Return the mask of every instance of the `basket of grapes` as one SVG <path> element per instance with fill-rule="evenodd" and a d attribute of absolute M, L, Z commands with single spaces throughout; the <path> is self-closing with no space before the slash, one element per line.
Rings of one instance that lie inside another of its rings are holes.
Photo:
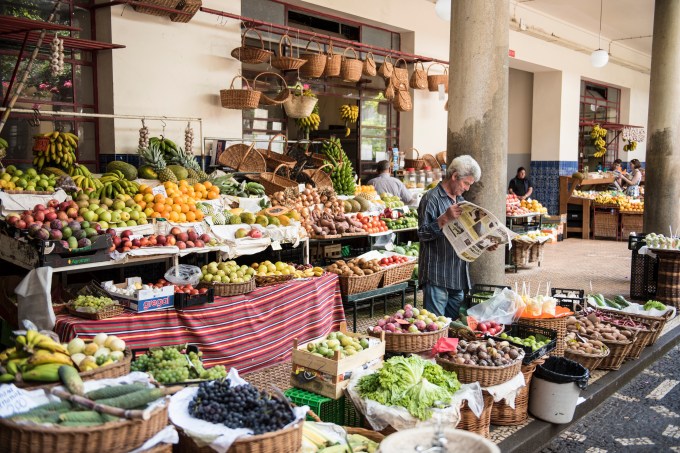
<path fill-rule="evenodd" d="M 100 320 L 118 316 L 123 313 L 124 309 L 118 302 L 108 297 L 91 295 L 80 295 L 67 303 L 68 311 L 71 315 L 84 318 L 96 320 Z"/>
<path fill-rule="evenodd" d="M 233 368 L 228 378 L 200 383 L 198 387 L 188 387 L 174 395 L 171 399 L 169 412 L 171 420 L 179 432 L 178 450 L 187 453 L 214 453 L 215 449 L 210 445 L 220 446 L 222 451 L 226 448 L 227 453 L 262 453 L 266 452 L 287 453 L 298 453 L 302 445 L 302 429 L 307 407 L 292 408 L 285 396 L 279 390 L 272 394 L 262 391 L 241 379 Z M 209 437 L 215 440 L 209 445 L 193 436 Z"/>
<path fill-rule="evenodd" d="M 201 360 L 202 354 L 196 346 L 187 344 L 152 348 L 141 354 L 139 350 L 134 351 L 135 358 L 131 365 L 131 371 L 137 371 L 146 372 L 153 377 L 155 381 L 164 385 L 187 385 L 207 380 L 213 380 L 223 378 L 227 375 L 225 367 L 220 365 L 209 368 L 205 368 Z"/>

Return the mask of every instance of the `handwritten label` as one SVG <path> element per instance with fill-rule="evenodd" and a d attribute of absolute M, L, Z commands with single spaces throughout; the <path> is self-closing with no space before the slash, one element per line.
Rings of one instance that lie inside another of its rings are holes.
<path fill-rule="evenodd" d="M 410 247 L 412 245 L 412 241 L 408 241 L 407 243 L 407 247 Z"/>
<path fill-rule="evenodd" d="M 198 223 L 200 224 L 195 224 L 193 227 L 197 235 L 201 236 L 201 235 L 205 233 L 205 231 L 203 228 L 202 224 Z"/>
<path fill-rule="evenodd" d="M 410 211 L 408 206 L 403 206 L 403 212 L 406 214 L 408 214 Z"/>
<path fill-rule="evenodd" d="M 299 184 L 298 186 L 299 192 L 303 192 L 305 189 L 305 184 Z"/>
<path fill-rule="evenodd" d="M 272 241 L 271 244 L 272 250 L 277 251 L 282 249 L 281 245 L 279 241 Z"/>
<path fill-rule="evenodd" d="M 156 195 L 159 194 L 164 195 L 162 196 L 167 197 L 167 193 L 163 185 L 158 185 L 160 186 L 153 187 L 152 190 L 152 194 Z"/>
<path fill-rule="evenodd" d="M 25 396 L 25 391 L 22 391 L 13 384 L 0 386 L 0 417 L 6 417 L 15 413 L 24 412 L 40 404 Z"/>

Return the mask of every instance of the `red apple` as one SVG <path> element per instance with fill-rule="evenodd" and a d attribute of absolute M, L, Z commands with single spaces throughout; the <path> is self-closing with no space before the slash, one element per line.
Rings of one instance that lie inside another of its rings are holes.
<path fill-rule="evenodd" d="M 197 238 L 198 240 L 198 236 L 197 234 L 193 228 L 190 228 L 187 232 L 189 242 L 190 241 L 196 241 Z"/>
<path fill-rule="evenodd" d="M 84 220 L 84 218 L 80 215 L 75 218 L 75 219 L 77 222 L 82 223 Z"/>
<path fill-rule="evenodd" d="M 178 227 L 174 227 L 170 230 L 170 234 L 175 235 L 173 236 L 178 236 L 183 231 Z"/>
<path fill-rule="evenodd" d="M 22 219 L 18 216 L 16 215 L 9 215 L 6 220 L 9 225 L 15 226 L 18 221 Z"/>
<path fill-rule="evenodd" d="M 134 233 L 130 230 L 124 230 L 121 235 L 124 238 L 126 238 L 132 235 Z"/>
<path fill-rule="evenodd" d="M 116 237 L 117 235 L 116 230 L 112 228 L 108 228 L 105 232 L 113 237 Z"/>
<path fill-rule="evenodd" d="M 166 238 L 166 245 L 170 246 L 174 246 L 176 243 L 177 242 L 174 236 L 172 235 L 168 235 Z"/>
<path fill-rule="evenodd" d="M 45 219 L 45 215 L 44 211 L 40 211 L 39 209 L 34 215 L 35 222 L 36 221 L 43 222 Z"/>
<path fill-rule="evenodd" d="M 59 205 L 59 201 L 55 199 L 51 199 L 50 201 L 49 199 L 47 206 L 50 208 L 57 208 Z"/>
<path fill-rule="evenodd" d="M 187 248 L 191 248 L 195 247 L 195 243 L 194 242 L 189 240 L 190 241 L 186 241 L 186 246 Z"/>
<path fill-rule="evenodd" d="M 196 239 L 194 242 L 195 247 L 204 247 L 205 245 L 204 241 L 200 240 L 201 239 Z"/>
<path fill-rule="evenodd" d="M 52 211 L 48 211 L 45 215 L 45 219 L 48 221 L 50 221 L 54 220 L 58 218 L 58 214 Z"/>
<path fill-rule="evenodd" d="M 34 216 L 29 215 L 25 215 L 24 217 L 23 215 L 23 219 L 26 224 L 29 225 L 33 224 L 35 221 L 33 217 Z"/>
<path fill-rule="evenodd" d="M 180 233 L 176 235 L 176 239 L 179 241 L 185 242 L 189 240 L 188 235 L 187 233 L 181 232 Z"/>
<path fill-rule="evenodd" d="M 155 238 L 158 245 L 162 246 L 166 245 L 166 236 L 162 235 L 159 235 Z"/>
<path fill-rule="evenodd" d="M 38 204 L 34 207 L 33 211 L 35 212 L 40 211 L 45 211 L 47 209 L 44 205 L 40 204 Z"/>
<path fill-rule="evenodd" d="M 141 245 L 141 241 L 138 239 L 133 239 L 131 242 L 133 247 L 140 247 Z"/>
<path fill-rule="evenodd" d="M 57 209 L 60 211 L 67 211 L 71 206 L 69 201 L 64 201 L 59 204 Z"/>
<path fill-rule="evenodd" d="M 117 236 L 113 236 L 112 239 L 112 243 L 113 243 L 115 247 L 117 247 L 121 244 L 122 240 L 121 238 Z"/>
<path fill-rule="evenodd" d="M 24 220 L 20 219 L 21 220 L 16 221 L 15 226 L 16 228 L 21 229 L 25 229 L 27 228 L 27 224 Z"/>

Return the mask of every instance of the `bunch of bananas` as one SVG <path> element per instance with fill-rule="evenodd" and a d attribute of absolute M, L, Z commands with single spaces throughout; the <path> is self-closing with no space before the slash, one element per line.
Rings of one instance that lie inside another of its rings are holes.
<path fill-rule="evenodd" d="M 0 353 L 0 383 L 16 381 L 28 381 L 55 382 L 59 380 L 58 369 L 63 365 L 73 366 L 73 362 L 66 348 L 48 336 L 33 330 L 28 330 L 25 335 L 18 336 L 15 341 L 15 346 Z"/>
<path fill-rule="evenodd" d="M 339 139 L 332 136 L 329 140 L 324 141 L 321 151 L 325 158 L 324 164 L 331 164 L 332 168 L 330 170 L 326 168 L 325 171 L 329 171 L 331 179 L 333 184 L 333 188 L 338 195 L 354 195 L 355 189 L 355 183 L 353 167 L 351 162 L 342 148 Z"/>
<path fill-rule="evenodd" d="M 637 141 L 631 140 L 623 147 L 624 152 L 625 151 L 635 151 L 637 147 Z"/>
<path fill-rule="evenodd" d="M 36 135 L 35 138 L 49 138 L 49 143 L 46 149 L 42 150 L 34 150 L 33 166 L 39 170 L 47 165 L 54 164 L 60 166 L 68 171 L 76 161 L 75 151 L 78 146 L 78 138 L 74 133 L 54 131 L 52 132 Z"/>
<path fill-rule="evenodd" d="M 115 198 L 117 195 L 122 194 L 134 195 L 138 192 L 139 186 L 136 182 L 126 180 L 123 173 L 117 169 L 106 173 L 98 180 L 102 187 L 95 188 L 93 197 L 100 198 L 103 196 L 109 198 Z"/>
<path fill-rule="evenodd" d="M 350 135 L 351 131 L 349 127 L 349 123 L 356 123 L 358 119 L 359 110 L 357 105 L 351 105 L 345 104 L 340 106 L 340 115 L 341 119 L 345 121 L 345 135 L 346 137 Z"/>
<path fill-rule="evenodd" d="M 600 126 L 599 124 L 595 124 L 590 132 L 590 136 L 597 151 L 594 153 L 594 157 L 603 157 L 607 151 L 605 138 L 608 131 Z"/>
<path fill-rule="evenodd" d="M 314 131 L 319 129 L 320 123 L 320 118 L 319 114 L 318 101 L 314 107 L 311 114 L 307 117 L 294 119 L 298 128 L 304 135 L 308 135 L 310 131 Z"/>
<path fill-rule="evenodd" d="M 98 179 L 94 178 L 90 175 L 91 176 L 87 176 L 79 174 L 71 177 L 76 186 L 80 189 L 85 192 L 92 191 L 99 189 L 103 186 L 102 182 Z"/>
<path fill-rule="evenodd" d="M 92 174 L 88 168 L 84 165 L 81 165 L 76 163 L 76 164 L 72 166 L 69 170 L 69 175 L 73 177 L 74 176 L 80 175 L 88 177 L 92 177 Z"/>
<path fill-rule="evenodd" d="M 9 146 L 8 142 L 4 139 L 5 138 L 0 137 L 0 149 L 4 149 L 6 150 Z"/>

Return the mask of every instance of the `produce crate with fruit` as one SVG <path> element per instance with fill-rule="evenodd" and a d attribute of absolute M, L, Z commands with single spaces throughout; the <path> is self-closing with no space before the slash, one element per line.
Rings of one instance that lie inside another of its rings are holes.
<path fill-rule="evenodd" d="M 292 356 L 292 366 L 291 385 L 324 396 L 334 399 L 340 398 L 354 370 L 373 367 L 380 364 L 385 353 L 385 335 L 378 335 L 371 337 L 347 331 L 346 323 L 342 322 L 340 326 L 340 331 L 331 333 L 323 340 L 301 344 L 295 338 Z"/>
<path fill-rule="evenodd" d="M 417 263 L 417 258 L 398 254 L 393 252 L 383 252 L 384 257 L 380 259 L 380 264 L 384 269 L 384 273 L 383 278 L 380 284 L 380 287 L 385 287 L 410 280 Z"/>
<path fill-rule="evenodd" d="M 172 308 L 174 305 L 174 289 L 172 286 L 158 287 L 151 285 L 142 284 L 141 278 L 137 277 L 130 277 L 123 283 L 114 284 L 113 281 L 102 282 L 102 287 L 111 297 L 116 299 L 127 309 L 137 312 L 142 312 Z"/>
<path fill-rule="evenodd" d="M 557 333 L 553 330 L 518 323 L 506 327 L 505 331 L 492 338 L 500 342 L 506 341 L 515 346 L 522 348 L 525 353 L 523 363 L 528 364 L 542 357 L 556 348 Z"/>
<path fill-rule="evenodd" d="M 392 316 L 387 315 L 382 319 L 378 321 L 377 325 L 369 328 L 368 333 L 372 336 L 380 336 L 385 335 L 386 351 L 396 353 L 416 353 L 430 350 L 439 339 L 447 336 L 450 319 L 442 316 L 438 317 L 425 309 L 418 309 L 407 303 L 403 309 L 399 310 Z"/>

